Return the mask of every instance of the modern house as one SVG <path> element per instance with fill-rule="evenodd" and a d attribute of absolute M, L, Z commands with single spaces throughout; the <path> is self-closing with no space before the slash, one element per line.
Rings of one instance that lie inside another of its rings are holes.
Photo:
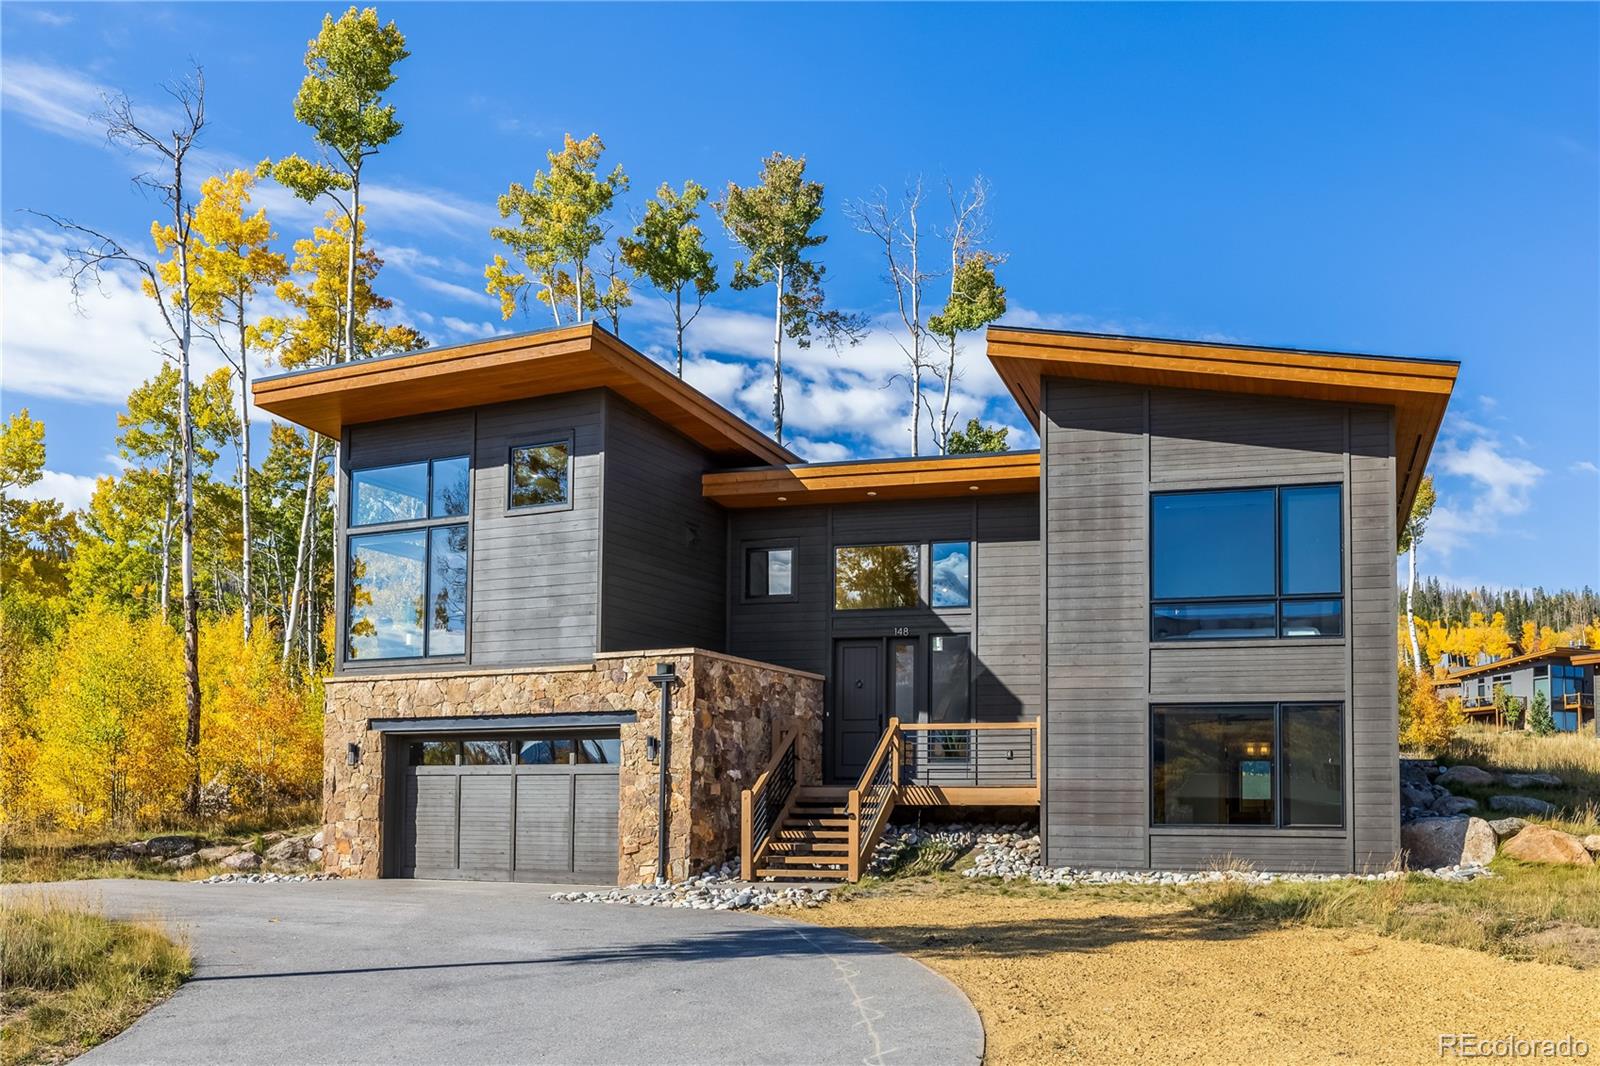
<path fill-rule="evenodd" d="M 1600 654 L 1583 647 L 1561 647 L 1499 659 L 1452 671 L 1438 689 L 1441 696 L 1460 698 L 1467 718 L 1504 728 L 1508 723 L 1495 698 L 1497 689 L 1504 691 L 1504 699 L 1515 709 L 1518 728 L 1530 729 L 1530 711 L 1536 694 L 1544 695 L 1558 732 L 1593 731 L 1595 716 L 1595 663 L 1600 660 Z"/>
<path fill-rule="evenodd" d="M 1270 869 L 1341 871 L 1386 866 L 1399 850 L 1394 567 L 1397 522 L 1408 513 L 1458 371 L 1450 362 L 993 327 L 987 354 L 1041 441 L 1037 452 L 809 464 L 602 329 L 585 324 L 257 379 L 258 406 L 338 440 L 338 665 L 327 685 L 325 866 L 349 875 L 626 881 L 687 874 L 739 855 L 749 876 L 854 877 L 895 808 L 1024 807 L 1039 814 L 1047 863 L 1100 868 L 1197 868 L 1228 854 Z"/>

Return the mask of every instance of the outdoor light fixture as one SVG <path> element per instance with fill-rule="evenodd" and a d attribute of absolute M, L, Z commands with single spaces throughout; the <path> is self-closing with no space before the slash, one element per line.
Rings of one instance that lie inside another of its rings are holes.
<path fill-rule="evenodd" d="M 347 745 L 347 751 L 346 758 L 348 766 L 353 767 L 357 766 L 360 761 L 361 750 L 358 742 L 349 742 Z"/>
<path fill-rule="evenodd" d="M 646 738 L 646 756 L 648 761 L 653 764 L 657 762 L 659 758 L 660 741 L 658 737 L 653 735 Z"/>
<path fill-rule="evenodd" d="M 869 490 L 866 494 L 869 497 L 873 497 L 877 496 L 877 492 Z"/>

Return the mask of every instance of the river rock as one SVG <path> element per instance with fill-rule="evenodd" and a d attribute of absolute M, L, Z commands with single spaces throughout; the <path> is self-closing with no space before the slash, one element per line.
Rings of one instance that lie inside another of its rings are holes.
<path fill-rule="evenodd" d="M 1436 780 L 1437 784 L 1445 786 L 1460 785 L 1470 787 L 1483 787 L 1494 783 L 1496 778 L 1493 773 L 1474 766 L 1466 765 L 1459 765 L 1443 771 Z"/>
<path fill-rule="evenodd" d="M 170 835 L 153 838 L 145 842 L 144 853 L 152 857 L 167 859 L 194 853 L 199 848 L 199 841 L 190 836 Z"/>
<path fill-rule="evenodd" d="M 223 866 L 236 871 L 250 871 L 258 869 L 261 865 L 261 857 L 253 852 L 246 850 L 242 850 L 228 856 L 220 861 Z"/>
<path fill-rule="evenodd" d="M 1408 865 L 1412 868 L 1434 869 L 1462 865 L 1486 865 L 1494 858 L 1496 845 L 1495 833 L 1484 820 L 1473 817 L 1454 816 L 1419 820 L 1401 827 L 1402 846 L 1408 854 Z"/>
<path fill-rule="evenodd" d="M 1519 861 L 1584 866 L 1594 866 L 1594 860 L 1582 841 L 1576 836 L 1543 826 L 1529 825 L 1503 845 L 1504 854 Z"/>
<path fill-rule="evenodd" d="M 1555 807 L 1546 801 L 1531 797 L 1521 796 L 1499 795 L 1490 797 L 1489 805 L 1492 810 L 1511 814 L 1549 816 L 1555 812 Z"/>

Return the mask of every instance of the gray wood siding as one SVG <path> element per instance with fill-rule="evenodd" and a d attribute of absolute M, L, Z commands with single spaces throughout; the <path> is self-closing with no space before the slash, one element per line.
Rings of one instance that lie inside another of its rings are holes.
<path fill-rule="evenodd" d="M 1394 475 L 1390 411 L 1177 390 L 1145 390 L 1051 378 L 1044 392 L 1047 619 L 1045 836 L 1049 862 L 1076 865 L 1194 867 L 1228 853 L 1266 868 L 1293 870 L 1382 866 L 1394 855 L 1398 833 L 1395 721 Z M 1154 645 L 1148 637 L 1148 494 L 1153 490 L 1338 482 L 1344 489 L 1345 638 Z M 1148 707 L 1164 702 L 1338 701 L 1345 706 L 1345 831 L 1178 831 L 1149 827 Z"/>
<path fill-rule="evenodd" d="M 608 393 L 605 398 L 604 500 L 602 518 L 601 650 L 610 651 L 692 646 L 721 651 L 726 643 L 725 589 L 726 521 L 723 509 L 702 497 L 700 478 L 714 463 L 701 448 L 619 397 Z"/>
<path fill-rule="evenodd" d="M 603 436 L 601 392 L 591 391 L 480 408 L 478 412 L 471 573 L 469 655 L 477 665 L 520 665 L 584 660 L 596 651 L 599 610 L 600 527 Z M 571 509 L 516 514 L 508 510 L 508 461 L 511 446 L 572 435 Z"/>
<path fill-rule="evenodd" d="M 1348 606 L 1351 660 L 1351 689 L 1348 714 L 1353 743 L 1353 794 L 1348 804 L 1355 864 L 1359 867 L 1384 867 L 1400 849 L 1399 828 L 1396 647 L 1397 599 L 1395 575 L 1396 511 L 1393 428 L 1392 413 L 1385 409 L 1353 408 L 1350 414 L 1350 516 L 1346 526 L 1353 528 L 1348 566 L 1350 581 Z"/>
<path fill-rule="evenodd" d="M 831 607 L 831 554 L 827 506 L 729 511 L 728 558 L 725 583 L 729 594 L 727 646 L 729 653 L 754 660 L 822 674 L 831 674 L 828 626 Z M 784 600 L 744 600 L 744 558 L 747 547 L 759 545 L 793 545 L 795 552 L 792 575 L 794 595 Z"/>
<path fill-rule="evenodd" d="M 1144 390 L 1048 378 L 1043 384 L 1042 421 L 1046 585 L 1046 851 L 1051 864 L 1112 868 L 1147 866 L 1147 552 L 1144 532 L 1147 509 L 1146 404 Z"/>
<path fill-rule="evenodd" d="M 1039 501 L 1035 495 L 979 500 L 974 585 L 978 615 L 978 670 L 975 684 L 976 716 L 979 720 L 1006 721 L 1038 717 L 1040 706 L 1042 562 L 1039 547 Z"/>

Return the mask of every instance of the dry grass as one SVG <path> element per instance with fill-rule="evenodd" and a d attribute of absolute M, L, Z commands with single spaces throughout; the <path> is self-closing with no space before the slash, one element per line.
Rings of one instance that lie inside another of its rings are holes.
<path fill-rule="evenodd" d="M 1020 1066 L 1064 1062 L 1312 1062 L 1406 1063 L 1438 1060 L 1437 1035 L 1457 1032 L 1558 1038 L 1569 1033 L 1600 1043 L 1593 972 L 1382 935 L 1362 928 L 1312 928 L 1305 921 L 1217 915 L 1194 891 L 1023 888 L 965 884 L 949 878 L 886 885 L 805 914 L 808 919 L 840 927 L 914 956 L 959 984 L 984 1019 L 989 1066 Z M 1374 905 L 1404 912 L 1418 898 L 1410 881 L 1366 885 L 1376 901 L 1357 903 L 1334 894 L 1320 901 L 1324 918 L 1365 916 Z"/>
<path fill-rule="evenodd" d="M 0 973 L 4 973 L 4 989 L 0 996 L 0 1064 L 7 1066 L 64 1061 L 120 1032 L 152 1005 L 172 993 L 192 971 L 188 947 L 172 941 L 155 925 L 111 921 L 78 904 L 7 897 L 0 913 Z"/>
<path fill-rule="evenodd" d="M 1469 764 L 1501 772 L 1548 772 L 1563 779 L 1563 788 L 1518 790 L 1548 800 L 1564 810 L 1562 822 L 1580 828 L 1600 826 L 1600 741 L 1590 732 L 1556 734 L 1542 737 L 1523 731 L 1503 732 L 1471 725 L 1463 727 L 1435 756 L 1442 765 Z M 1474 796 L 1507 791 L 1502 787 L 1485 790 L 1464 790 Z"/>

